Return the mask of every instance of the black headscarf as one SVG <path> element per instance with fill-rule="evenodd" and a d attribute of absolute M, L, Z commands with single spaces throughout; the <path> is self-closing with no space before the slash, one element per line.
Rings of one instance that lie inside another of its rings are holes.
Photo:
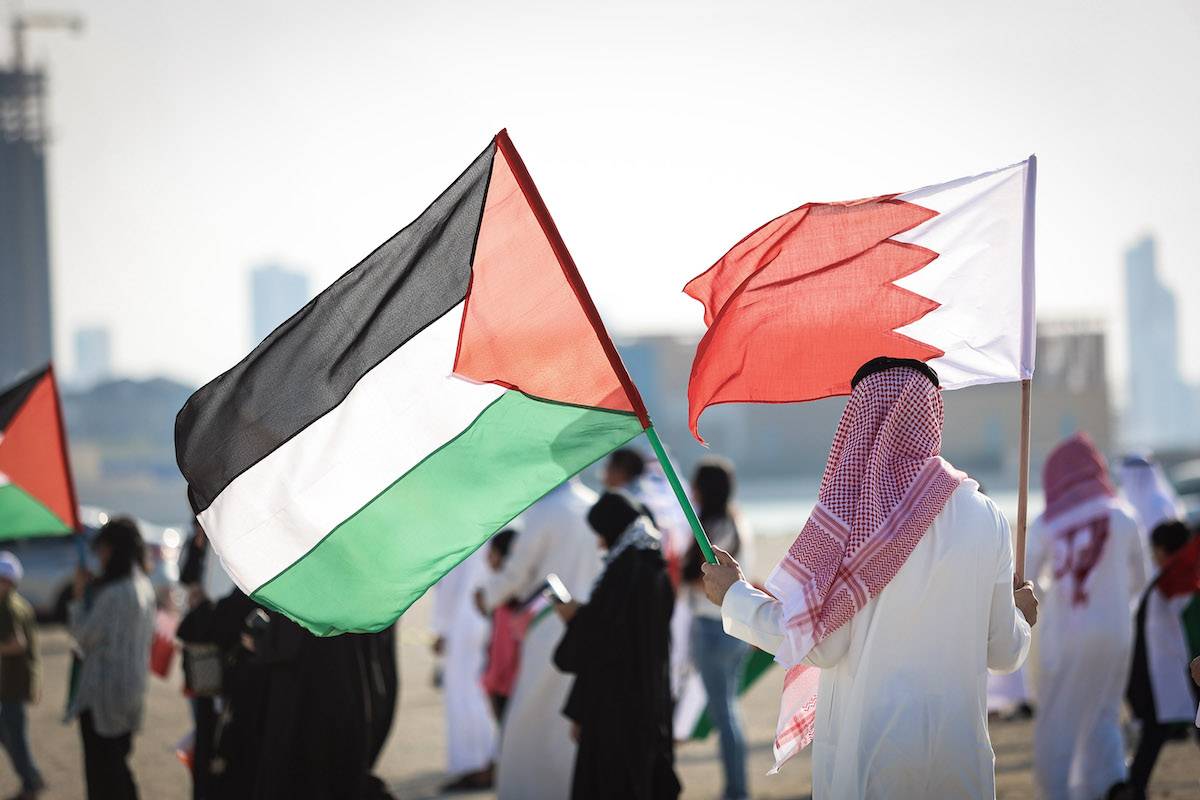
<path fill-rule="evenodd" d="M 611 548 L 628 527 L 643 513 L 639 505 L 625 493 L 609 491 L 602 494 L 589 511 L 587 517 L 590 527 L 604 540 L 606 547 Z"/>

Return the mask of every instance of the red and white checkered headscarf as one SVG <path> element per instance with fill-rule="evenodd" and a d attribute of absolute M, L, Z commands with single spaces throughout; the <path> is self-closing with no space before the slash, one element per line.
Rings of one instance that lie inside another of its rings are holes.
<path fill-rule="evenodd" d="M 1048 456 L 1043 469 L 1043 482 L 1046 504 L 1043 514 L 1045 521 L 1053 520 L 1071 509 L 1098 498 L 1113 498 L 1116 494 L 1111 482 L 1106 460 L 1087 434 L 1080 432 L 1060 443 Z"/>
<path fill-rule="evenodd" d="M 814 647 L 847 622 L 891 581 L 965 476 L 939 457 L 944 410 L 940 390 L 924 375 L 912 368 L 896 367 L 866 376 L 853 390 L 838 426 L 819 491 L 818 503 L 804 528 L 767 582 L 767 589 L 782 603 L 786 637 L 776 659 L 787 667 L 775 748 L 776 769 L 813 740 L 819 669 L 800 664 Z"/>

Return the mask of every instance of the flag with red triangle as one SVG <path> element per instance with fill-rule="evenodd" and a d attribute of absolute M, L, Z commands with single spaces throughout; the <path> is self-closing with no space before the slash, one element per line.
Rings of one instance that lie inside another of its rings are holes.
<path fill-rule="evenodd" d="M 703 304 L 708 330 L 697 349 L 688 389 L 691 430 L 698 440 L 698 418 L 709 405 L 739 402 L 799 402 L 850 393 L 850 380 L 861 365 L 878 356 L 919 359 L 932 365 L 944 389 L 1032 378 L 1034 362 L 1034 208 L 1036 161 L 1033 156 L 1009 167 L 908 192 L 848 202 L 808 203 L 771 221 L 749 234 L 708 270 L 688 283 L 684 291 Z"/>
<path fill-rule="evenodd" d="M 6 389 L 0 391 L 0 540 L 42 535 L 53 535 L 74 532 L 78 527 L 77 505 L 68 462 L 66 437 L 53 369 L 47 366 Z"/>

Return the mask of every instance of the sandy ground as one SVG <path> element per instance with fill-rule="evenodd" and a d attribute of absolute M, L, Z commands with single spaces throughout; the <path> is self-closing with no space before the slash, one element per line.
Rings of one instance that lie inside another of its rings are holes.
<path fill-rule="evenodd" d="M 397 720 L 377 770 L 401 799 L 440 797 L 437 788 L 444 780 L 444 724 L 440 696 L 431 683 L 435 664 L 429 650 L 427 626 L 429 605 L 427 597 L 413 607 L 402 623 L 400 642 L 402 688 Z M 76 726 L 61 723 L 69 658 L 68 639 L 61 629 L 47 628 L 42 635 L 45 688 L 43 700 L 30 711 L 32 747 L 50 788 L 43 796 L 49 800 L 83 798 L 81 750 Z M 190 728 L 187 706 L 180 692 L 181 679 L 177 673 L 166 682 L 152 677 L 145 728 L 135 742 L 133 764 L 143 799 L 160 800 L 190 797 L 188 776 L 173 752 L 176 743 Z M 810 790 L 810 766 L 806 754 L 789 763 L 780 776 L 766 776 L 772 763 L 771 750 L 782 671 L 773 669 L 744 699 L 743 712 L 749 740 L 751 785 L 754 798 L 806 798 Z M 1032 722 L 995 722 L 991 732 L 997 757 L 998 796 L 1002 798 L 1032 798 Z M 1166 747 L 1154 775 L 1150 796 L 1162 800 L 1200 797 L 1200 751 L 1191 741 L 1171 743 Z M 683 744 L 676 753 L 685 797 L 706 800 L 720 797 L 721 780 L 714 739 L 706 742 Z M 19 788 L 8 762 L 0 759 L 0 797 L 8 797 Z M 761 557 L 767 561 L 786 545 L 780 539 L 760 542 Z M 462 797 L 488 798 L 487 792 Z"/>

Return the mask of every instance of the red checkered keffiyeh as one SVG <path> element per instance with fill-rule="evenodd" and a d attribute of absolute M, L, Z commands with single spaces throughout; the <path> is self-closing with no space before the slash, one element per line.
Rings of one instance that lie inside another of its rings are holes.
<path fill-rule="evenodd" d="M 1042 517 L 1049 522 L 1067 511 L 1097 498 L 1115 497 L 1116 493 L 1110 480 L 1106 461 L 1089 437 L 1083 433 L 1078 433 L 1058 445 L 1049 455 L 1043 469 L 1043 486 L 1046 498 L 1046 506 Z"/>
<path fill-rule="evenodd" d="M 848 621 L 889 584 L 965 476 L 939 457 L 943 416 L 941 392 L 927 377 L 912 369 L 900 367 L 866 376 L 853 390 L 836 432 L 819 491 L 818 503 L 794 544 L 767 581 L 767 589 L 782 602 L 786 636 L 776 659 L 787 667 L 775 748 L 776 768 L 809 744 L 813 738 L 819 670 L 801 663 L 813 648 Z"/>
<path fill-rule="evenodd" d="M 1053 574 L 1055 581 L 1072 580 L 1071 603 L 1076 606 L 1086 605 L 1090 599 L 1087 586 L 1090 575 L 1103 556 L 1109 535 L 1109 525 L 1112 509 L 1119 504 L 1104 457 L 1085 433 L 1077 433 L 1058 445 L 1047 458 L 1043 472 L 1043 484 L 1047 503 L 1041 520 L 1049 534 L 1055 540 Z"/>

